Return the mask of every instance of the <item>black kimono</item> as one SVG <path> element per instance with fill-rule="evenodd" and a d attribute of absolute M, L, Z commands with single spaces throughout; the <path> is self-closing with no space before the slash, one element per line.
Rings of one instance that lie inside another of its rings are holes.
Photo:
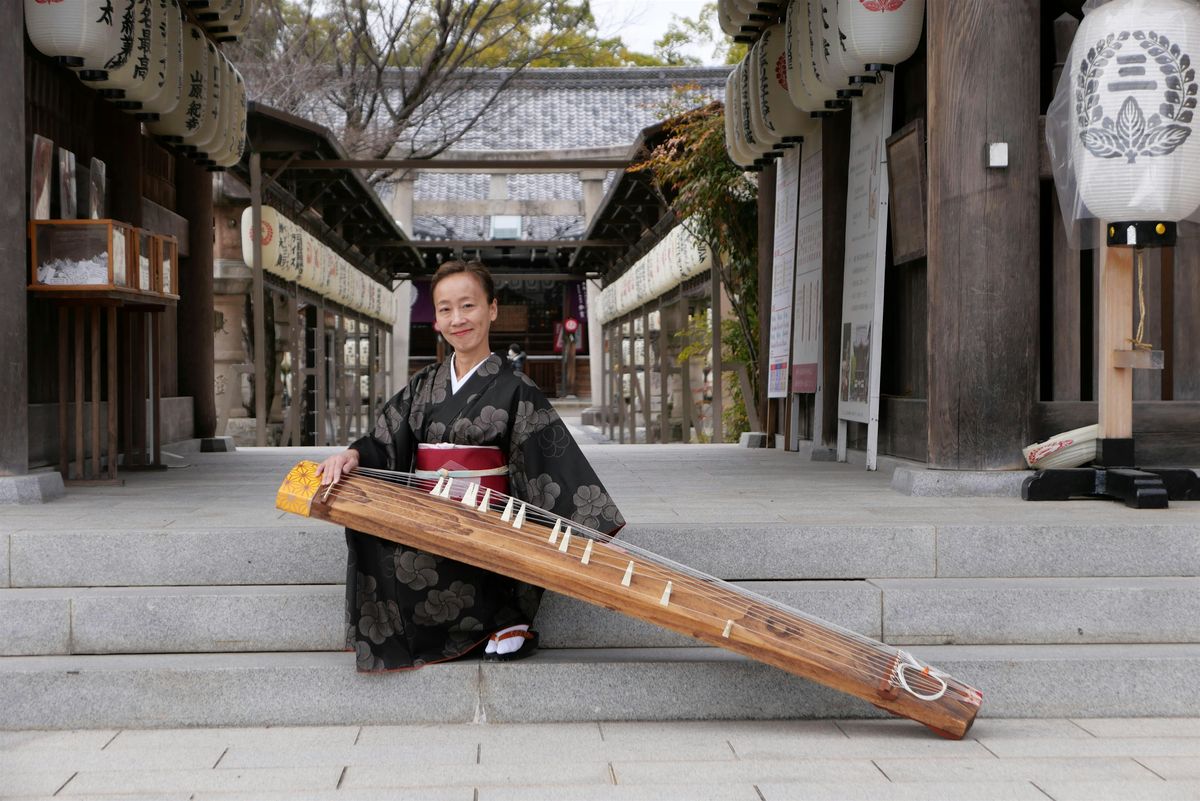
<path fill-rule="evenodd" d="M 514 369 L 500 354 L 491 354 L 455 393 L 451 394 L 450 361 L 423 369 L 384 407 L 372 434 L 353 443 L 363 467 L 411 472 L 418 443 L 496 446 L 506 455 L 510 495 L 562 517 L 612 535 L 625 522 L 561 419 L 531 379 Z M 476 567 L 409 548 L 347 528 L 347 645 L 356 652 L 358 670 L 368 672 L 416 667 L 461 656 L 485 641 L 494 630 L 532 622 L 544 590 Z"/>

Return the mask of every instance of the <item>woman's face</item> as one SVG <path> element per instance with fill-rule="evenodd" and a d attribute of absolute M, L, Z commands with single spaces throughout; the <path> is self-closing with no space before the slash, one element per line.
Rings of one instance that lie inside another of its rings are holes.
<path fill-rule="evenodd" d="M 491 322 L 497 318 L 498 309 L 495 301 L 488 303 L 481 282 L 472 275 L 465 273 L 457 273 L 439 281 L 434 290 L 434 302 L 439 329 L 456 352 L 468 355 L 490 352 L 488 340 Z"/>

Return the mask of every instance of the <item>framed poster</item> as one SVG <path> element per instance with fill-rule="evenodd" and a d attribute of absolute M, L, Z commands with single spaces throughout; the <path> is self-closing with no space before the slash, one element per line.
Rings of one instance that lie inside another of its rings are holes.
<path fill-rule="evenodd" d="M 59 147 L 57 152 L 58 174 L 59 219 L 77 219 L 77 188 L 75 164 L 75 153 Z"/>
<path fill-rule="evenodd" d="M 106 204 L 106 167 L 105 162 L 92 157 L 90 164 L 88 199 L 88 216 L 92 219 L 107 219 Z"/>
<path fill-rule="evenodd" d="M 889 184 L 891 188 L 890 211 L 890 227 L 892 236 L 893 264 L 906 263 L 926 256 L 927 230 L 927 170 L 925 124 L 921 117 L 905 126 L 887 139 L 887 160 Z"/>
<path fill-rule="evenodd" d="M 30 219 L 51 219 L 51 194 L 54 148 L 53 141 L 36 134 L 33 139 L 30 174 Z"/>
<path fill-rule="evenodd" d="M 818 388 L 821 335 L 821 276 L 823 260 L 822 130 L 820 125 L 815 125 L 813 134 L 806 134 L 800 171 L 793 307 L 794 311 L 790 392 L 795 393 L 816 393 Z"/>
<path fill-rule="evenodd" d="M 800 176 L 801 151 L 799 147 L 787 150 L 778 163 L 776 178 L 775 216 L 768 367 L 768 398 L 787 397 L 790 380 L 790 355 L 796 249 L 797 206 Z"/>

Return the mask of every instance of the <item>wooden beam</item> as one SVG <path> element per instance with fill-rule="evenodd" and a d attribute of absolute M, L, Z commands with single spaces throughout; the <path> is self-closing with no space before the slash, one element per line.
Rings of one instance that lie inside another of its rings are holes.
<path fill-rule="evenodd" d="M 1031 411 L 1038 387 L 1038 315 L 1040 287 L 1038 141 L 1040 37 L 1041 4 L 1032 0 L 1015 0 L 1001 5 L 985 0 L 933 0 L 927 5 L 928 59 L 929 237 L 927 271 L 929 466 L 950 469 L 1008 469 L 1022 467 L 1021 448 L 1031 441 Z M 987 170 L 983 154 L 988 142 L 1007 142 L 1010 154 L 1009 168 Z"/>
<path fill-rule="evenodd" d="M 1098 300 L 1100 333 L 1098 342 L 1099 358 L 1099 438 L 1104 439 L 1122 439 L 1132 437 L 1133 370 L 1117 364 L 1116 354 L 1128 346 L 1133 308 L 1133 249 L 1122 247 L 1103 247 L 1100 252 L 1100 296 Z"/>

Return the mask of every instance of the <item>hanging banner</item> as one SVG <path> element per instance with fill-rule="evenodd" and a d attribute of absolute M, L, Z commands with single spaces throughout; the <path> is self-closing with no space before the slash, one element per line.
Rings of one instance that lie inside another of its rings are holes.
<path fill-rule="evenodd" d="M 800 179 L 801 145 L 787 151 L 778 163 L 776 177 L 775 214 L 770 326 L 768 360 L 768 398 L 785 398 L 789 388 L 789 376 L 793 293 L 796 248 L 797 199 Z"/>
<path fill-rule="evenodd" d="M 867 467 L 873 470 L 877 442 L 882 309 L 887 228 L 888 192 L 885 142 L 891 131 L 894 84 L 888 73 L 880 73 L 880 84 L 866 87 L 863 97 L 855 101 L 852 108 L 847 203 L 838 415 L 840 419 L 869 424 Z M 844 437 L 839 433 L 839 455 L 843 452 Z"/>
<path fill-rule="evenodd" d="M 800 171 L 796 240 L 796 261 L 794 285 L 791 378 L 790 391 L 794 393 L 815 393 L 818 387 L 821 314 L 821 276 L 823 253 L 822 144 L 821 125 L 816 125 L 812 134 L 806 134 Z"/>

